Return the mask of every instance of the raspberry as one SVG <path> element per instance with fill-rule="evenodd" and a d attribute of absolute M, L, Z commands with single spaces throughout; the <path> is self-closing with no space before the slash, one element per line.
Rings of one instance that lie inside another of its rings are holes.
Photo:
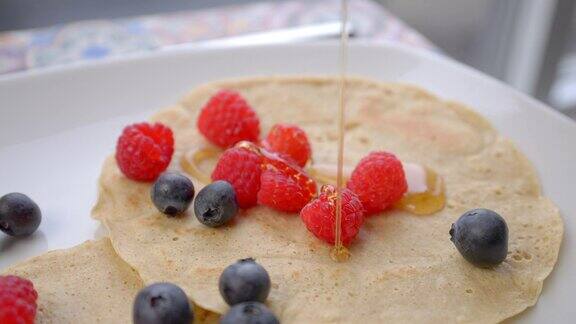
<path fill-rule="evenodd" d="M 372 152 L 361 160 L 352 173 L 347 185 L 347 187 L 358 195 L 366 211 L 366 215 L 377 213 L 386 209 L 402 198 L 403 194 L 407 191 L 407 184 L 402 164 L 393 154 L 385 152 Z"/>
<path fill-rule="evenodd" d="M 261 156 L 257 153 L 248 149 L 240 147 L 235 147 L 226 150 L 219 159 L 211 176 L 212 180 L 224 180 L 230 183 L 235 190 L 238 204 L 240 208 L 247 208 L 255 206 L 257 202 L 257 194 L 260 187 L 261 164 L 262 160 Z"/>
<path fill-rule="evenodd" d="M 0 323 L 5 324 L 33 324 L 35 318 L 37 306 L 36 302 L 38 295 L 30 281 L 16 276 L 0 276 Z"/>
<path fill-rule="evenodd" d="M 258 195 L 258 203 L 286 212 L 297 212 L 316 195 L 316 182 L 307 175 L 301 168 L 290 161 L 284 159 L 278 154 L 259 147 L 258 151 L 262 156 L 263 169 L 271 172 L 264 171 L 261 180 L 261 189 Z"/>
<path fill-rule="evenodd" d="M 210 141 L 216 145 L 225 148 L 229 147 L 243 140 L 257 142 L 260 133 L 258 116 L 241 95 L 237 92 L 230 90 L 221 90 L 210 98 L 201 110 L 197 124 L 200 132 Z"/>
<path fill-rule="evenodd" d="M 156 179 L 160 173 L 164 171 L 171 161 L 174 149 L 174 141 L 172 131 L 167 127 L 159 123 L 152 124 L 146 123 L 138 123 L 126 127 L 118 140 L 116 148 L 116 159 L 118 166 L 125 176 L 133 180 L 140 181 L 152 181 Z"/>
<path fill-rule="evenodd" d="M 336 189 L 330 185 L 326 185 L 322 187 L 319 197 L 310 202 L 301 210 L 300 215 L 301 218 L 310 232 L 320 239 L 331 244 L 335 244 L 335 224 L 336 202 Z M 364 210 L 361 201 L 355 193 L 345 188 L 342 192 L 341 238 L 344 245 L 349 245 L 357 235 L 364 220 Z"/>
<path fill-rule="evenodd" d="M 273 168 L 280 171 L 285 174 L 300 180 L 302 185 L 304 185 L 311 180 L 302 168 L 295 164 L 292 160 L 288 159 L 288 160 L 283 157 L 278 153 L 269 151 L 263 148 L 258 148 L 258 152 L 262 155 L 262 162 L 264 168 Z M 316 193 L 316 189 L 314 189 L 314 194 Z"/>
<path fill-rule="evenodd" d="M 286 174 L 275 168 L 270 166 L 262 172 L 261 179 L 261 186 L 258 195 L 258 203 L 285 212 L 299 212 L 312 198 L 315 194 L 316 190 L 316 186 L 313 180 L 302 174 L 298 177 L 293 175 Z"/>
<path fill-rule="evenodd" d="M 276 124 L 271 129 L 263 143 L 263 147 L 271 151 L 277 152 L 284 158 L 290 159 L 301 167 L 304 167 L 309 159 L 311 154 L 311 148 L 306 133 L 298 126 L 287 124 Z"/>

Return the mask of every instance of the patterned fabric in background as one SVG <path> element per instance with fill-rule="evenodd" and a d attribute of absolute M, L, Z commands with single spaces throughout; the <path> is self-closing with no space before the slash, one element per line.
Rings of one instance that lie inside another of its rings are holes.
<path fill-rule="evenodd" d="M 246 5 L 215 8 L 210 9 L 109 20 L 84 21 L 44 28 L 0 33 L 0 74 L 84 60 L 93 60 L 130 53 L 152 51 L 168 46 L 198 41 L 312 24 L 337 21 L 339 17 L 339 1 L 331 0 L 300 0 L 280 2 L 264 2 Z M 355 29 L 355 38 L 368 40 L 376 42 L 384 40 L 394 41 L 418 47 L 433 49 L 433 45 L 419 34 L 389 13 L 381 6 L 369 0 L 351 0 L 349 5 L 351 21 Z"/>

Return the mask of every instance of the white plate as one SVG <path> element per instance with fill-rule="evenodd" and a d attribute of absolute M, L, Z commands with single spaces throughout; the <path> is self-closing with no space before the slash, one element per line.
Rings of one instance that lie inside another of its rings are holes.
<path fill-rule="evenodd" d="M 334 74 L 337 70 L 337 44 L 318 43 L 306 45 L 284 45 L 238 48 L 184 49 L 116 60 L 51 69 L 0 78 L 0 194 L 15 191 L 27 193 L 40 205 L 44 218 L 39 232 L 27 240 L 14 240 L 0 236 L 0 270 L 13 263 L 48 250 L 72 246 L 103 233 L 98 223 L 88 217 L 95 198 L 97 177 L 104 157 L 113 152 L 115 141 L 123 125 L 144 119 L 151 111 L 173 103 L 195 85 L 220 78 L 254 75 L 285 74 Z M 551 109 L 478 72 L 434 54 L 390 44 L 382 45 L 355 44 L 350 50 L 350 73 L 374 78 L 418 84 L 442 97 L 467 103 L 490 120 L 502 134 L 514 140 L 534 164 L 540 175 L 546 195 L 552 198 L 562 211 L 566 232 L 558 265 L 544 286 L 544 291 L 537 305 L 514 319 L 533 323 L 544 322 L 571 322 L 576 315 L 573 301 L 576 296 L 576 241 L 570 236 L 575 233 L 576 195 L 576 125 Z"/>

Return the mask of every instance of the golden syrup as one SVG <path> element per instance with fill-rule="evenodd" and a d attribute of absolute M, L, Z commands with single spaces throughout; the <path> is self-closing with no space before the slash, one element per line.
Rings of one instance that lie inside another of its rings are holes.
<path fill-rule="evenodd" d="M 338 262 L 342 262 L 347 261 L 350 257 L 351 255 L 349 249 L 342 245 L 337 246 L 336 244 L 330 251 L 330 258 L 334 261 Z"/>
<path fill-rule="evenodd" d="M 350 259 L 350 252 L 342 245 L 341 230 L 342 208 L 342 190 L 344 186 L 343 167 L 344 140 L 345 122 L 345 97 L 346 75 L 347 66 L 348 34 L 346 28 L 348 17 L 348 0 L 341 0 L 341 14 L 340 21 L 341 27 L 340 31 L 339 66 L 340 74 L 338 92 L 338 113 L 337 117 L 338 131 L 338 148 L 336 194 L 335 232 L 335 243 L 330 255 L 333 260 L 337 262 L 342 262 Z"/>
<path fill-rule="evenodd" d="M 404 210 L 417 215 L 427 215 L 432 214 L 443 209 L 446 201 L 445 192 L 445 187 L 443 178 L 434 171 L 424 166 L 414 163 L 403 163 L 403 167 L 408 184 L 408 191 L 400 201 L 394 205 L 395 208 Z M 329 184 L 337 181 L 337 167 L 329 164 L 314 164 L 307 169 L 308 174 L 320 183 Z M 352 170 L 348 167 L 344 165 L 343 172 L 344 186 L 349 179 Z"/>
<path fill-rule="evenodd" d="M 408 184 L 408 191 L 400 201 L 394 205 L 395 208 L 404 210 L 417 215 L 430 215 L 443 209 L 446 203 L 445 188 L 444 182 L 442 177 L 432 170 L 417 164 L 408 163 L 403 164 Z"/>
<path fill-rule="evenodd" d="M 208 184 L 212 182 L 210 177 L 211 171 L 202 170 L 201 165 L 203 164 L 208 160 L 212 160 L 216 161 L 219 157 L 223 150 L 212 146 L 203 146 L 192 150 L 183 155 L 180 161 L 181 168 L 187 173 L 194 177 L 204 184 Z"/>

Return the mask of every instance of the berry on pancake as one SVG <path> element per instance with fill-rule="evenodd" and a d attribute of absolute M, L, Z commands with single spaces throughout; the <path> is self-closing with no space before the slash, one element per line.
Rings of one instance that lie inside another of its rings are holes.
<path fill-rule="evenodd" d="M 471 263 L 479 267 L 486 268 L 495 266 L 501 263 L 506 258 L 508 250 L 508 228 L 504 219 L 494 211 L 480 208 L 471 210 L 463 214 L 452 226 L 449 232 L 451 237 L 450 239 L 464 258 Z"/>
<path fill-rule="evenodd" d="M 347 184 L 347 188 L 357 194 L 365 209 L 367 216 L 383 211 L 388 208 L 401 199 L 404 194 L 407 190 L 407 183 L 401 161 L 394 155 L 390 153 L 381 151 L 379 152 L 372 152 L 361 160 L 353 171 Z"/>
<path fill-rule="evenodd" d="M 31 281 L 15 276 L 7 275 L 9 276 L 0 276 L 0 323 L 5 324 L 33 324 L 35 319 L 37 307 L 36 303 L 38 296 Z"/>
<path fill-rule="evenodd" d="M 137 295 L 134 301 L 133 308 L 133 323 L 138 324 L 158 324 L 162 323 L 181 324 L 188 324 L 193 322 L 194 314 L 190 306 L 189 301 L 187 296 L 181 288 L 171 283 L 162 282 L 160 283 L 155 283 L 142 289 Z"/>
<path fill-rule="evenodd" d="M 258 193 L 258 203 L 285 212 L 298 212 L 317 194 L 317 186 L 315 181 L 307 175 L 305 171 L 295 164 L 288 160 L 286 160 L 276 153 L 270 152 L 264 149 L 259 150 L 263 157 L 262 159 L 263 171 L 261 177 L 261 187 Z"/>
<path fill-rule="evenodd" d="M 277 318 L 264 304 L 257 302 L 245 302 L 233 306 L 220 320 L 220 324 L 279 324 L 280 322 Z"/>
<path fill-rule="evenodd" d="M 269 275 L 263 266 L 259 264 L 252 258 L 247 258 L 239 260 L 225 268 L 219 279 L 219 290 L 222 296 L 227 303 L 232 306 L 239 303 L 246 302 L 264 302 L 268 296 L 271 288 L 271 280 Z"/>
<path fill-rule="evenodd" d="M 319 197 L 307 204 L 300 212 L 300 217 L 310 232 L 320 239 L 330 244 L 335 244 L 335 229 L 336 197 L 336 189 L 331 185 L 326 185 L 322 187 Z M 357 235 L 364 220 L 364 209 L 357 195 L 348 189 L 342 190 L 342 202 L 341 237 L 344 245 L 349 245 Z"/>
<path fill-rule="evenodd" d="M 211 227 L 219 227 L 229 222 L 238 212 L 238 205 L 235 191 L 231 184 L 222 180 L 218 180 L 201 189 L 194 202 L 194 211 L 197 218 L 202 224 Z"/>
<path fill-rule="evenodd" d="M 169 216 L 175 216 L 184 213 L 188 208 L 193 199 L 195 192 L 194 186 L 192 182 L 189 178 L 178 172 L 174 171 L 168 171 L 161 174 L 155 182 L 151 190 L 151 198 L 154 204 L 159 211 Z"/>
<path fill-rule="evenodd" d="M 261 175 L 261 186 L 258 195 L 258 203 L 284 212 L 295 213 L 299 212 L 312 198 L 315 192 L 315 184 L 311 187 L 301 184 L 296 178 L 286 174 L 274 168 L 270 168 L 263 171 Z M 305 181 L 311 181 L 310 179 Z"/>
<path fill-rule="evenodd" d="M 254 142 L 258 140 L 260 134 L 259 119 L 255 112 L 246 101 L 238 92 L 231 90 L 221 90 L 211 97 L 201 110 L 197 122 L 198 129 L 208 140 L 214 144 L 223 148 L 228 148 L 241 141 L 245 140 Z"/>
<path fill-rule="evenodd" d="M 125 176 L 133 180 L 140 181 L 154 181 L 168 166 L 172 158 L 174 150 L 174 141 L 171 129 L 159 123 L 151 124 L 143 122 L 131 125 L 126 127 L 118 140 L 116 148 L 116 159 L 118 166 Z"/>
<path fill-rule="evenodd" d="M 305 166 L 311 155 L 311 148 L 306 134 L 303 129 L 295 125 L 287 124 L 276 124 L 270 130 L 266 138 L 262 143 L 263 147 L 270 151 L 279 153 L 283 158 L 291 160 L 301 167 Z"/>
<path fill-rule="evenodd" d="M 222 154 L 215 167 L 211 176 L 212 180 L 224 180 L 231 184 L 235 191 L 238 204 L 240 208 L 249 208 L 257 205 L 257 195 L 260 188 L 260 179 L 262 158 L 257 152 L 241 147 L 234 147 L 228 149 Z"/>

